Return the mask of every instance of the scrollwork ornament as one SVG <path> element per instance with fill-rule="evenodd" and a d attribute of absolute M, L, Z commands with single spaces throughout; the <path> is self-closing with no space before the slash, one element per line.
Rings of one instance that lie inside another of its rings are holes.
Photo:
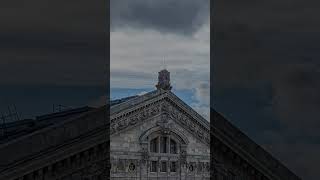
<path fill-rule="evenodd" d="M 130 124 L 131 125 L 135 125 L 139 120 L 137 116 L 133 117 L 130 119 L 129 125 Z"/>
<path fill-rule="evenodd" d="M 161 107 L 161 111 L 166 112 L 168 112 L 170 108 L 168 103 L 164 102 Z"/>
<path fill-rule="evenodd" d="M 119 131 L 125 128 L 125 124 L 123 120 L 122 120 L 118 122 L 117 125 L 117 130 Z"/>
<path fill-rule="evenodd" d="M 157 107 L 153 107 L 151 110 L 151 115 L 156 115 L 159 111 Z"/>
<path fill-rule="evenodd" d="M 197 132 L 199 138 L 201 138 L 202 139 L 204 135 L 204 134 L 199 128 Z"/>

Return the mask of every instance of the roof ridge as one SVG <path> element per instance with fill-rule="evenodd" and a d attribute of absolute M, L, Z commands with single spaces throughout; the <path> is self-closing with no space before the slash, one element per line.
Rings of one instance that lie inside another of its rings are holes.
<path fill-rule="evenodd" d="M 91 109 L 93 109 L 93 108 L 88 106 L 84 106 L 84 107 L 75 108 L 64 110 L 59 112 L 49 113 L 51 114 L 46 114 L 38 116 L 37 115 L 35 120 L 42 120 L 52 118 L 68 115 L 75 113 L 77 113 L 87 111 Z"/>

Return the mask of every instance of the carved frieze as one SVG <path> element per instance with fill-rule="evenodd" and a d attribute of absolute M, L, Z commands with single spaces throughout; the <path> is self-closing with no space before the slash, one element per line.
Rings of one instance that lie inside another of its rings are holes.
<path fill-rule="evenodd" d="M 141 111 L 134 113 L 129 113 L 130 115 L 124 117 L 119 119 L 117 118 L 111 120 L 110 131 L 111 134 L 113 134 L 124 129 L 128 127 L 144 121 L 160 113 L 160 111 L 159 107 L 155 106 L 151 106 L 153 107 L 144 107 Z"/>
<path fill-rule="evenodd" d="M 152 104 L 151 106 L 147 105 L 140 107 L 138 111 L 134 110 L 121 116 L 121 118 L 112 118 L 110 128 L 111 135 L 126 128 L 137 124 L 143 122 L 148 119 L 157 115 L 162 114 L 161 118 L 164 123 L 170 119 L 177 121 L 198 138 L 202 141 L 208 144 L 210 143 L 210 132 L 209 128 L 202 125 L 195 119 L 187 115 L 187 113 L 177 107 L 170 102 L 164 97 L 162 100 Z"/>
<path fill-rule="evenodd" d="M 191 131 L 195 136 L 209 144 L 210 142 L 210 138 L 209 134 L 208 129 L 201 126 L 196 122 L 198 121 L 194 119 L 190 117 L 189 117 L 184 113 L 180 110 L 179 110 L 171 104 L 167 104 L 166 107 L 168 109 L 170 116 L 171 119 L 174 119 L 181 123 L 185 128 Z"/>

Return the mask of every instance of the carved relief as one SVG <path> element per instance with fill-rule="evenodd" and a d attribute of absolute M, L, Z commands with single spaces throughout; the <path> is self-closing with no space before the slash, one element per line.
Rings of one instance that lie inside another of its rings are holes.
<path fill-rule="evenodd" d="M 164 123 L 165 123 L 170 119 L 174 119 L 181 123 L 187 129 L 197 137 L 201 140 L 209 144 L 210 142 L 209 130 L 206 128 L 202 127 L 197 124 L 197 120 L 191 118 L 186 116 L 186 115 L 171 104 L 164 99 L 163 99 L 161 103 L 157 103 L 153 105 L 150 107 L 146 108 L 146 105 L 141 111 L 141 112 L 130 115 L 126 117 L 118 119 L 112 119 L 111 121 L 110 130 L 111 134 L 115 133 L 124 129 L 128 127 L 144 121 L 162 112 L 162 116 L 161 117 L 163 125 L 160 126 L 163 127 L 164 132 L 167 132 L 165 131 L 166 129 Z"/>
<path fill-rule="evenodd" d="M 193 133 L 195 134 L 195 136 L 199 138 L 209 144 L 210 142 L 209 134 L 207 129 L 204 128 L 197 125 L 196 120 L 190 118 L 185 115 L 181 112 L 177 110 L 174 106 L 170 105 L 168 105 L 168 107 L 170 114 L 170 118 L 178 120 L 178 121 Z"/>
<path fill-rule="evenodd" d="M 136 165 L 132 162 L 130 163 L 128 168 L 129 172 L 135 172 L 136 170 Z"/>
<path fill-rule="evenodd" d="M 128 127 L 136 124 L 154 116 L 160 113 L 160 111 L 159 107 L 155 106 L 147 108 L 145 107 L 143 108 L 141 112 L 135 113 L 133 113 L 126 117 L 122 118 L 119 119 L 115 118 L 111 120 L 110 131 L 111 134 L 115 133 L 118 131 L 120 131 Z"/>

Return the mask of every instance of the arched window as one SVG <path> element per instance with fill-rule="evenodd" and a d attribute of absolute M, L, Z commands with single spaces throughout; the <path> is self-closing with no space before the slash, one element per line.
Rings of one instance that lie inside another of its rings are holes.
<path fill-rule="evenodd" d="M 177 154 L 178 152 L 178 143 L 173 139 L 169 136 L 159 136 L 157 137 L 152 139 L 149 144 L 149 148 L 150 152 L 155 153 L 164 153 Z"/>
<path fill-rule="evenodd" d="M 169 138 L 165 137 L 161 136 L 163 137 L 160 137 L 160 153 L 167 153 L 167 142 L 168 144 L 167 139 Z"/>
<path fill-rule="evenodd" d="M 150 141 L 150 152 L 157 153 L 158 153 L 158 137 L 153 139 Z"/>
<path fill-rule="evenodd" d="M 174 140 L 170 139 L 170 153 L 173 154 L 177 154 L 177 144 Z"/>

